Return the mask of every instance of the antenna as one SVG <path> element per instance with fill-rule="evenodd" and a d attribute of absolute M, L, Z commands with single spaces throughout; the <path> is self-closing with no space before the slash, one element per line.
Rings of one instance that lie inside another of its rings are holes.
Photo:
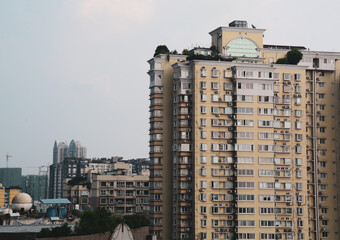
<path fill-rule="evenodd" d="M 7 153 L 6 156 L 6 168 L 8 168 L 8 161 L 10 157 L 13 157 Z"/>

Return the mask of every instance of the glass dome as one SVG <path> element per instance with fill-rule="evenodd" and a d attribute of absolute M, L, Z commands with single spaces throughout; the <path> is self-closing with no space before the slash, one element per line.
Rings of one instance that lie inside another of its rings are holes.
<path fill-rule="evenodd" d="M 239 38 L 232 40 L 227 46 L 226 51 L 226 55 L 229 56 L 248 57 L 258 57 L 257 45 L 253 42 L 250 40 L 246 38 Z"/>

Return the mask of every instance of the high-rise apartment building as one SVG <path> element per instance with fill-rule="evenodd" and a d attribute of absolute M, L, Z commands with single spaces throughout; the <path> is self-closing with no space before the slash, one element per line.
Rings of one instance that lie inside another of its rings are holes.
<path fill-rule="evenodd" d="M 217 57 L 210 57 L 211 51 L 205 48 L 196 48 L 191 51 L 199 55 L 191 55 L 189 59 L 184 55 L 161 54 L 149 60 L 150 90 L 150 204 L 151 232 L 159 239 L 183 239 L 191 237 L 202 239 L 314 239 L 339 239 L 339 178 L 336 173 L 339 169 L 339 85 L 340 53 L 311 51 L 304 47 L 269 45 L 263 44 L 263 34 L 266 29 L 248 28 L 246 21 L 234 21 L 227 27 L 220 27 L 210 32 L 213 47 L 221 54 Z M 304 55 L 299 64 L 275 64 L 276 60 L 283 57 L 293 48 L 297 48 Z"/>

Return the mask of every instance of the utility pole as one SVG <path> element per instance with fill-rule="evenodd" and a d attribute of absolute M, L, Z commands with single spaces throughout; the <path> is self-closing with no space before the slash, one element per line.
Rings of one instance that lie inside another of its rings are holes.
<path fill-rule="evenodd" d="M 6 168 L 8 168 L 8 161 L 10 157 L 13 157 L 7 153 L 6 156 Z"/>

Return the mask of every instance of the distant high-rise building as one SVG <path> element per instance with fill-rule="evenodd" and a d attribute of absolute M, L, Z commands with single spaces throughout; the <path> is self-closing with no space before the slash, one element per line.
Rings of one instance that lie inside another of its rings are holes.
<path fill-rule="evenodd" d="M 0 168 L 0 184 L 1 184 L 5 187 L 17 186 L 21 186 L 22 168 Z"/>
<path fill-rule="evenodd" d="M 69 157 L 82 158 L 86 158 L 87 154 L 87 148 L 82 146 L 81 146 L 80 142 L 72 140 L 70 143 L 69 148 Z"/>
<path fill-rule="evenodd" d="M 311 51 L 305 47 L 263 44 L 264 29 L 249 28 L 246 21 L 234 21 L 227 27 L 219 27 L 211 32 L 212 48 L 195 48 L 190 55 L 160 54 L 150 59 L 150 169 L 150 206 L 151 232 L 159 239 L 253 239 L 287 239 L 304 240 L 339 239 L 340 208 L 339 157 L 339 114 L 340 52 Z M 296 50 L 304 54 L 301 60 L 294 61 L 294 57 L 299 55 Z"/>
<path fill-rule="evenodd" d="M 72 140 L 69 145 L 65 142 L 61 142 L 58 144 L 55 140 L 53 151 L 53 164 L 60 163 L 67 157 L 69 157 L 86 158 L 87 154 L 87 148 L 81 145 L 79 141 L 76 141 Z"/>
<path fill-rule="evenodd" d="M 32 198 L 34 201 L 38 201 L 38 200 L 47 198 L 48 184 L 48 176 L 46 175 L 28 175 L 22 177 L 22 192 L 28 193 Z"/>
<path fill-rule="evenodd" d="M 55 140 L 53 151 L 53 163 L 49 169 L 50 173 L 49 178 L 49 198 L 60 198 L 62 195 L 62 180 L 63 176 L 62 169 L 62 164 L 65 159 L 69 157 L 78 158 L 86 158 L 87 154 L 87 148 L 81 145 L 80 142 L 72 140 L 69 145 L 65 142 L 60 142 L 59 144 Z"/>

